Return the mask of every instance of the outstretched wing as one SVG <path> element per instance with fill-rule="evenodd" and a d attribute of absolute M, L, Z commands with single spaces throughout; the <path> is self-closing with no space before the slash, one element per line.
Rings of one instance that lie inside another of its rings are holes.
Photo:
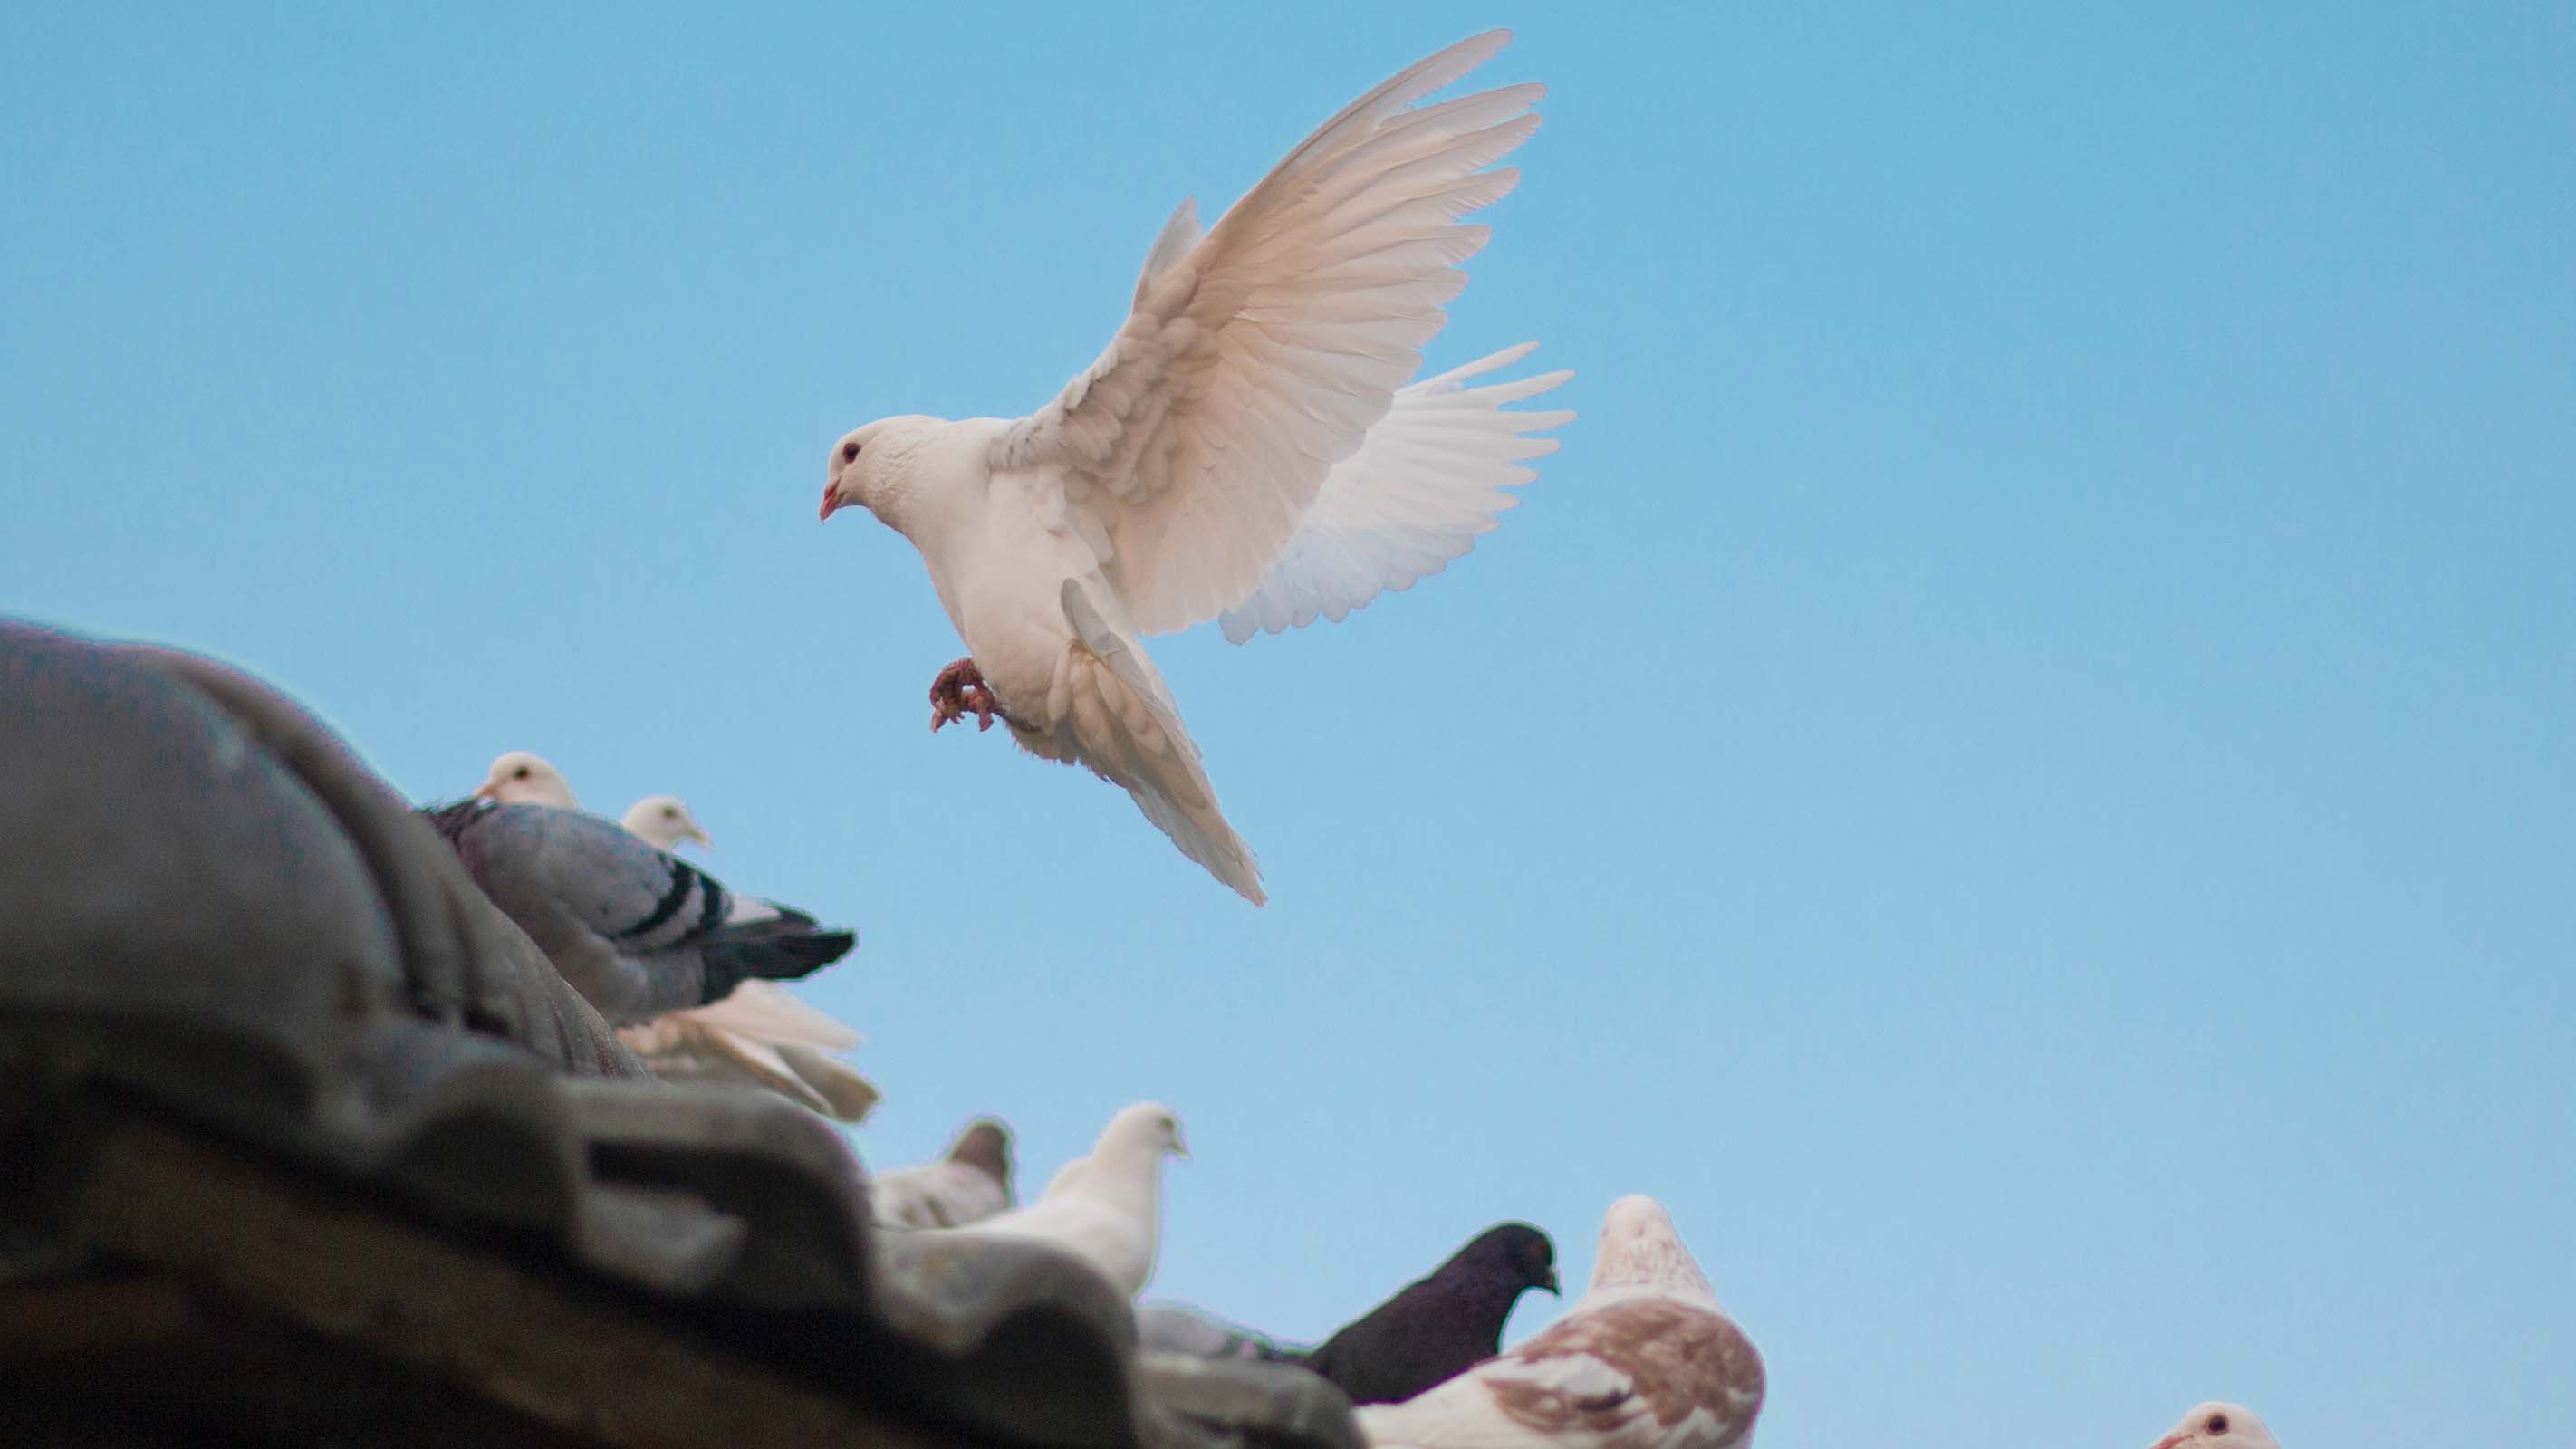
<path fill-rule="evenodd" d="M 1233 643 L 1311 623 L 1319 614 L 1337 623 L 1385 591 L 1401 591 L 1468 552 L 1518 499 L 1504 490 L 1533 480 L 1538 474 L 1525 461 L 1555 452 L 1557 440 L 1528 436 L 1573 421 L 1572 410 L 1506 411 L 1505 405 L 1551 390 L 1573 376 L 1565 370 L 1471 387 L 1466 381 L 1517 362 L 1537 345 L 1525 342 L 1400 390 L 1386 416 L 1367 433 L 1358 451 L 1331 469 L 1317 499 L 1253 595 L 1223 615 L 1224 634 Z"/>
<path fill-rule="evenodd" d="M 993 444 L 993 468 L 1045 474 L 1060 489 L 1064 512 L 1054 523 L 1089 541 L 1140 633 L 1171 632 L 1213 617 L 1251 595 L 1314 503 L 1331 467 L 1352 454 L 1420 363 L 1419 349 L 1446 321 L 1441 307 L 1465 285 L 1458 265 L 1483 247 L 1488 230 L 1458 220 L 1509 193 L 1518 172 L 1488 168 L 1536 130 L 1540 85 L 1516 85 L 1428 106 L 1413 105 L 1491 58 L 1510 38 L 1498 29 L 1449 47 L 1368 92 L 1297 147 L 1203 237 L 1188 202 L 1169 220 L 1146 261 L 1127 321 L 1096 362 L 1046 407 L 1010 426 Z"/>

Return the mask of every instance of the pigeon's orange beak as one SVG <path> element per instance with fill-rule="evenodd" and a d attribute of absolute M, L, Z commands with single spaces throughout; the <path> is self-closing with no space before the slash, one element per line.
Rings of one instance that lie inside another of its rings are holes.
<path fill-rule="evenodd" d="M 818 522 L 826 520 L 845 503 L 835 496 L 836 490 L 833 485 L 828 485 L 823 493 L 818 516 Z"/>
<path fill-rule="evenodd" d="M 2185 1432 L 2178 1431 L 2168 1435 L 2149 1448 L 2152 1449 L 2174 1449 L 2186 1442 L 2189 1436 Z"/>

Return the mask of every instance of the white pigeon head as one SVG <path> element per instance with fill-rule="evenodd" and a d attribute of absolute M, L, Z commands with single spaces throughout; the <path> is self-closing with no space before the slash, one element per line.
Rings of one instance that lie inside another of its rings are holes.
<path fill-rule="evenodd" d="M 902 526 L 888 511 L 899 511 L 909 492 L 914 461 L 920 446 L 948 428 L 946 420 L 918 415 L 903 415 L 876 420 L 845 435 L 835 444 L 827 466 L 827 481 L 817 519 L 826 520 L 839 509 L 853 504 L 867 509 L 892 526 Z"/>
<path fill-rule="evenodd" d="M 1666 1210 L 1654 1198 L 1634 1194 L 1615 1201 L 1604 1215 L 1589 1292 L 1624 1289 L 1650 1289 L 1682 1297 L 1698 1297 L 1715 1306 L 1714 1290 L 1681 1241 Z"/>
<path fill-rule="evenodd" d="M 485 780 L 473 793 L 474 798 L 489 799 L 502 804 L 534 804 L 566 809 L 579 808 L 567 779 L 547 760 L 528 751 L 510 751 L 499 756 L 492 764 Z"/>
<path fill-rule="evenodd" d="M 2191 1409 L 2176 1428 L 2149 1449 L 2278 1449 L 2277 1442 L 2258 1415 L 2240 1404 L 2207 1401 Z"/>
<path fill-rule="evenodd" d="M 1092 1157 L 1157 1160 L 1166 1152 L 1187 1161 L 1190 1157 L 1177 1116 L 1170 1107 L 1151 1101 L 1132 1104 L 1115 1114 L 1095 1145 Z"/>
<path fill-rule="evenodd" d="M 712 842 L 683 801 L 672 795 L 652 795 L 639 800 L 626 812 L 622 822 L 627 831 L 661 850 L 672 851 L 683 841 L 692 841 L 712 849 Z"/>

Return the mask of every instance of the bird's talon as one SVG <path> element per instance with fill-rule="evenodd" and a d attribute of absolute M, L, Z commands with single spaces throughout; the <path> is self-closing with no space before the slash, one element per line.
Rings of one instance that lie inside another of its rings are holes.
<path fill-rule="evenodd" d="M 979 670 L 970 657 L 958 660 L 943 668 L 934 679 L 928 695 L 933 705 L 932 733 L 951 723 L 961 721 L 971 712 L 977 717 L 979 731 L 988 730 L 999 709 L 998 699 L 981 677 Z"/>

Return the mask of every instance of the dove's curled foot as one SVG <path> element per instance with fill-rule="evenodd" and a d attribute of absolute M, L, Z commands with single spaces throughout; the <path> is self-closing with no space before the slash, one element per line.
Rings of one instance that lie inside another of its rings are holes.
<path fill-rule="evenodd" d="M 933 707 L 932 732 L 971 713 L 977 717 L 979 730 L 989 730 L 1000 707 L 997 698 L 983 679 L 973 659 L 968 657 L 956 660 L 941 670 L 934 679 L 928 695 Z"/>

